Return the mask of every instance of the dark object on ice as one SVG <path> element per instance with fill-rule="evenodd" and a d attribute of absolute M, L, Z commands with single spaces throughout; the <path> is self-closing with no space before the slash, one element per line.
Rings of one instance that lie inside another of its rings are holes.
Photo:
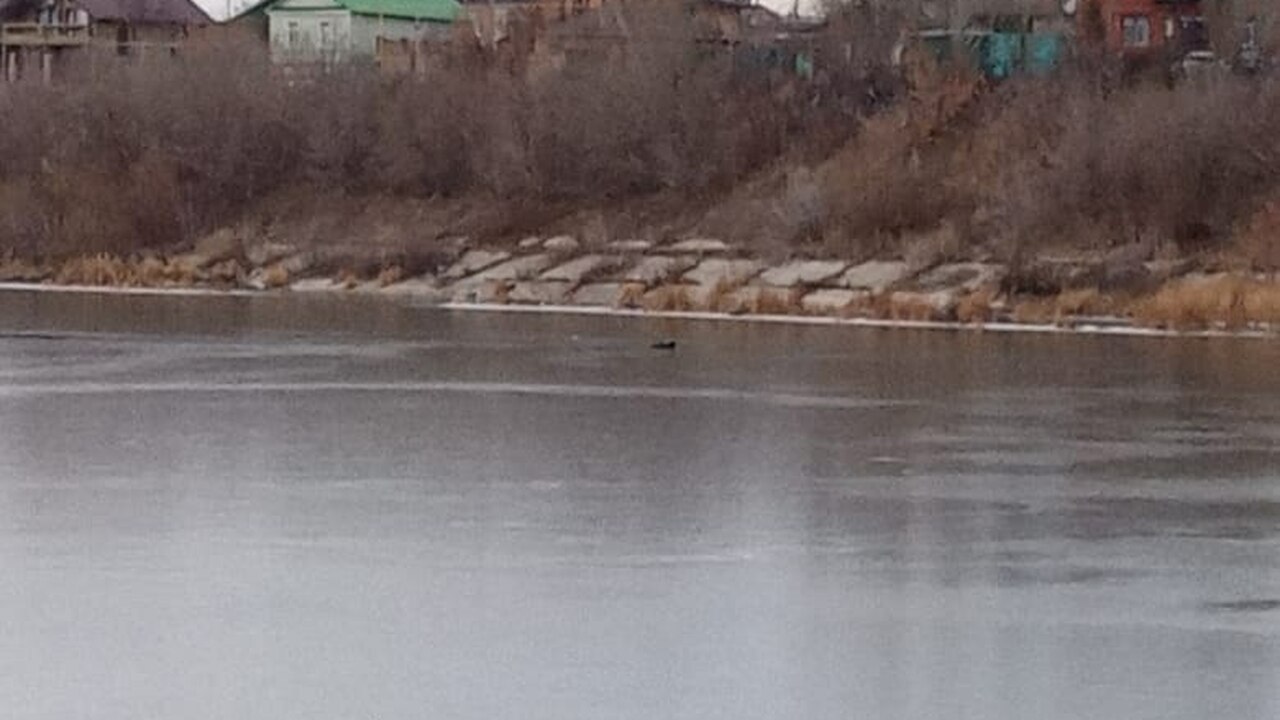
<path fill-rule="evenodd" d="M 674 350 L 677 344 L 675 340 L 671 339 L 667 339 L 651 343 L 651 349 L 660 350 Z"/>

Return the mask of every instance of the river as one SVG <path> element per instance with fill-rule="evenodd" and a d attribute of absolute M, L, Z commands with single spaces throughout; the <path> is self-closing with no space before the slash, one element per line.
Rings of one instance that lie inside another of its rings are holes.
<path fill-rule="evenodd" d="M 25 720 L 616 719 L 1274 719 L 1280 716 L 1280 342 L 988 334 L 448 312 L 359 297 L 151 297 L 2 292 L 0 312 L 0 717 Z M 678 341 L 674 351 L 649 348 L 664 337 Z"/>

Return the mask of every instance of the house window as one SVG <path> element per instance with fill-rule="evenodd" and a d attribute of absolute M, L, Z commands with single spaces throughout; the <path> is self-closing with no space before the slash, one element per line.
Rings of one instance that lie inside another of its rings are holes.
<path fill-rule="evenodd" d="M 320 48 L 322 52 L 331 52 L 334 48 L 334 38 L 332 24 L 326 21 L 320 22 Z"/>
<path fill-rule="evenodd" d="M 296 21 L 290 21 L 287 25 L 287 44 L 290 49 L 299 49 L 301 45 L 301 39 L 299 25 Z"/>
<path fill-rule="evenodd" d="M 1148 47 L 1151 43 L 1151 27 L 1150 18 L 1145 15 L 1126 15 L 1121 18 L 1121 28 L 1124 47 L 1141 48 Z"/>

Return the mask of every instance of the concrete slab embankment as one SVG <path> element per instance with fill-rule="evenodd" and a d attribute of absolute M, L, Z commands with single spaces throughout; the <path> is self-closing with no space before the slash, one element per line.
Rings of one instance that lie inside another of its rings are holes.
<path fill-rule="evenodd" d="M 366 258 L 346 261 L 279 242 L 248 249 L 221 235 L 182 255 L 125 259 L 101 256 L 72 259 L 60 267 L 17 262 L 0 263 L 0 282 L 17 281 L 12 287 L 101 286 L 145 292 L 191 291 L 198 292 L 236 291 L 381 294 L 427 304 L 474 307 L 551 307 L 661 313 L 683 313 L 855 320 L 864 325 L 894 327 L 1019 324 L 1032 327 L 1124 329 L 1137 324 L 1165 331 L 1267 332 L 1280 325 L 1280 285 L 1268 279 L 1225 273 L 1195 273 L 1193 264 L 1152 261 L 1139 264 L 1141 284 L 1114 291 L 1100 285 L 1080 287 L 1083 278 L 1115 278 L 1098 270 L 1099 258 L 1056 258 L 1019 268 L 1017 273 L 996 262 L 971 260 L 924 265 L 901 258 L 791 258 L 771 263 L 711 237 L 661 242 L 625 240 L 587 244 L 567 235 L 492 248 L 460 238 L 434 261 L 403 265 Z"/>

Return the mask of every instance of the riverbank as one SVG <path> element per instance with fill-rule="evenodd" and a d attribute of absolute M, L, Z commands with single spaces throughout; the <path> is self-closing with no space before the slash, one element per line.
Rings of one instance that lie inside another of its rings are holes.
<path fill-rule="evenodd" d="M 715 239 L 689 239 L 660 245 L 636 240 L 586 246 L 571 235 L 549 238 L 528 238 L 512 248 L 480 247 L 459 240 L 431 266 L 412 272 L 395 263 L 368 263 L 358 272 L 348 267 L 335 270 L 319 256 L 283 245 L 249 248 L 226 238 L 174 257 L 121 258 L 106 256 L 73 259 L 59 267 L 5 267 L 0 291 L 85 292 L 194 295 L 284 293 L 374 296 L 457 311 L 573 314 L 926 330 L 1063 333 L 1119 335 L 1270 338 L 1280 326 L 1280 286 L 1268 278 L 1214 268 L 1206 263 L 1130 260 L 1104 256 L 1046 259 L 1021 269 L 990 261 L 918 263 L 904 257 L 854 262 L 831 258 L 769 262 Z"/>

